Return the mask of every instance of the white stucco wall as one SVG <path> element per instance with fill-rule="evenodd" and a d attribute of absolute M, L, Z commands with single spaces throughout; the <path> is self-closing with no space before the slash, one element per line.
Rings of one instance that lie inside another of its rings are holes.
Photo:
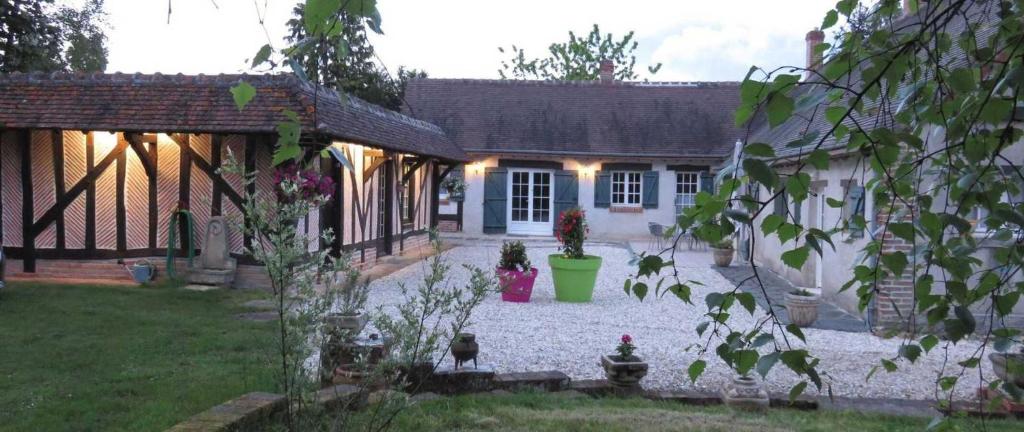
<path fill-rule="evenodd" d="M 573 159 L 561 159 L 564 170 L 576 170 L 579 174 L 579 198 L 581 208 L 586 211 L 592 238 L 618 239 L 643 237 L 649 235 L 648 222 L 656 222 L 665 225 L 675 223 L 675 204 L 676 176 L 674 171 L 668 171 L 666 162 L 652 162 L 652 169 L 659 172 L 658 208 L 644 209 L 638 213 L 617 213 L 608 208 L 594 208 L 594 195 L 595 172 L 601 169 L 603 161 L 584 161 Z M 467 165 L 465 172 L 467 185 L 463 221 L 463 231 L 472 234 L 483 234 L 483 195 L 485 168 L 498 166 L 498 157 L 486 157 Z M 700 165 L 709 165 L 706 161 Z"/>

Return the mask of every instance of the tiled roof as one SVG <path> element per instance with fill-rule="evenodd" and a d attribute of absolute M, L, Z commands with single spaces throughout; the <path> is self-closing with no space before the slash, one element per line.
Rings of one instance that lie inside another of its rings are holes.
<path fill-rule="evenodd" d="M 634 82 L 473 80 L 455 79 L 417 79 L 411 81 L 406 91 L 403 112 L 420 119 L 439 125 L 455 143 L 468 153 L 531 153 L 573 155 L 636 157 L 718 157 L 728 154 L 740 133 L 734 126 L 733 113 L 739 102 L 738 82 L 696 83 L 638 83 Z"/>
<path fill-rule="evenodd" d="M 465 155 L 436 126 L 381 108 L 358 99 L 308 84 L 290 74 L 193 76 L 152 74 L 20 74 L 0 75 L 0 126 L 12 128 L 49 128 L 143 132 L 240 133 L 275 133 L 277 123 L 285 119 L 281 111 L 287 109 L 298 113 L 305 133 L 318 132 L 334 138 L 391 150 L 437 157 L 452 160 L 465 160 Z M 257 95 L 243 111 L 237 109 L 229 89 L 242 79 L 256 87 Z"/>

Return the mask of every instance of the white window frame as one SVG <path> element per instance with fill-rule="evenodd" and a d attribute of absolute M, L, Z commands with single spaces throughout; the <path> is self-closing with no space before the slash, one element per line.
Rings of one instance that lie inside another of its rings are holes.
<path fill-rule="evenodd" d="M 641 207 L 643 198 L 643 173 L 639 171 L 612 171 L 611 176 L 610 199 L 611 206 L 616 207 Z M 616 192 L 616 184 L 621 185 L 621 192 Z M 615 200 L 618 194 L 621 202 Z M 634 197 L 636 202 L 631 202 Z M 635 191 L 632 189 L 635 185 Z"/>
<path fill-rule="evenodd" d="M 695 171 L 676 171 L 676 186 L 675 203 L 676 215 L 682 214 L 686 209 L 695 206 L 695 197 L 701 190 L 701 184 L 702 180 L 699 172 Z M 685 192 L 685 185 L 691 182 L 684 182 L 686 176 L 691 176 L 692 174 L 694 181 L 692 184 L 694 188 L 692 193 Z M 688 204 L 684 198 L 690 196 Z"/>

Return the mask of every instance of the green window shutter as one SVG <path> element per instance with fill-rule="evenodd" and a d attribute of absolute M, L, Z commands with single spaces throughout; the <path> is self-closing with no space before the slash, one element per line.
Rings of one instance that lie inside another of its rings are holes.
<path fill-rule="evenodd" d="M 642 204 L 643 208 L 653 209 L 658 207 L 659 179 L 659 173 L 656 171 L 644 171 L 642 179 L 643 190 L 642 193 Z"/>
<path fill-rule="evenodd" d="M 773 212 L 775 215 L 780 216 L 784 218 L 787 216 L 787 210 L 786 195 L 783 193 L 775 197 L 773 204 L 774 205 Z"/>
<path fill-rule="evenodd" d="M 601 171 L 597 171 L 595 175 L 594 196 L 594 208 L 609 208 L 611 199 L 611 172 Z"/>
<path fill-rule="evenodd" d="M 700 174 L 700 191 L 706 192 L 710 194 L 714 194 L 714 177 L 707 171 L 701 171 Z"/>
<path fill-rule="evenodd" d="M 485 168 L 483 214 L 483 233 L 506 233 L 507 204 L 508 200 L 507 195 L 507 168 L 488 167 L 490 168 Z"/>
<path fill-rule="evenodd" d="M 579 206 L 579 188 L 578 175 L 576 171 L 556 171 L 554 179 L 554 207 L 555 229 L 557 229 L 557 221 L 562 212 L 575 207 Z"/>
<path fill-rule="evenodd" d="M 849 213 L 850 218 L 847 222 L 849 229 L 849 234 L 851 238 L 862 238 L 864 234 L 864 226 L 857 220 L 857 216 L 864 217 L 864 206 L 865 190 L 863 186 L 851 186 L 847 199 L 847 204 L 851 210 Z"/>
<path fill-rule="evenodd" d="M 800 224 L 802 215 L 802 202 L 792 202 L 793 209 L 792 207 L 793 223 L 796 224 Z"/>

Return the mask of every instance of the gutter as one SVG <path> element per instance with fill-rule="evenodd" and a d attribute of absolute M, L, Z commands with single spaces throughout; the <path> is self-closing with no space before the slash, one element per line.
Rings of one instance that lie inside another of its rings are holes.
<path fill-rule="evenodd" d="M 473 149 L 467 148 L 462 150 L 467 153 L 488 154 L 525 154 L 549 156 L 575 156 L 598 157 L 624 157 L 628 158 L 675 159 L 694 158 L 719 160 L 727 157 L 728 153 L 719 155 L 711 154 L 649 154 L 627 153 L 601 153 L 574 151 L 560 151 L 556 152 L 543 150 L 505 150 L 483 149 Z"/>

